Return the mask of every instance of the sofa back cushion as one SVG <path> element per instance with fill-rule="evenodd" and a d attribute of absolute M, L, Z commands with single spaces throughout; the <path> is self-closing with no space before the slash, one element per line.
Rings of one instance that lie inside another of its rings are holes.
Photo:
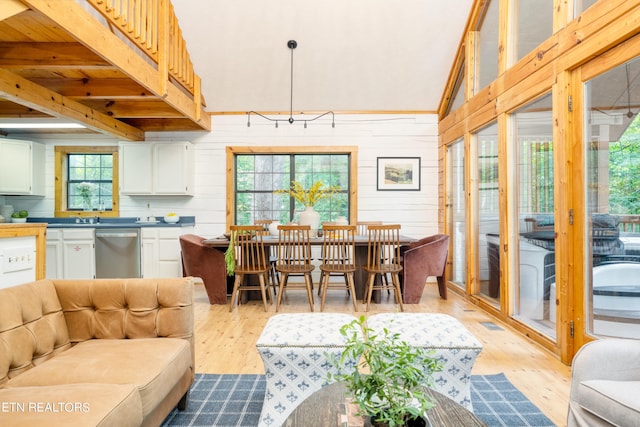
<path fill-rule="evenodd" d="M 30 368 L 49 359 L 58 352 L 63 351 L 71 346 L 68 331 L 62 309 L 53 283 L 48 279 L 3 289 L 0 289 L 0 385 Z"/>
<path fill-rule="evenodd" d="M 186 339 L 191 341 L 193 337 L 193 289 L 192 278 L 139 279 L 53 280 L 67 323 L 71 342 L 75 343 L 91 339 L 121 339 L 165 337 Z"/>

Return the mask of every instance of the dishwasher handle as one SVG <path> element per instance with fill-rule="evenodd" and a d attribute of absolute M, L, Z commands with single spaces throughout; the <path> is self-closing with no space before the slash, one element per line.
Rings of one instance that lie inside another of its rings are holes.
<path fill-rule="evenodd" d="M 115 232 L 96 232 L 96 237 L 98 238 L 103 237 L 107 237 L 128 238 L 137 238 L 138 234 L 134 232 L 119 232 L 121 233 Z"/>

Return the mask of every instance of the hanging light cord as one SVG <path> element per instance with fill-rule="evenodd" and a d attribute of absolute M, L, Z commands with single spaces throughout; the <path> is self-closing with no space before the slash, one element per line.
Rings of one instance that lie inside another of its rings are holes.
<path fill-rule="evenodd" d="M 289 40 L 286 45 L 290 50 L 290 114 L 287 121 L 292 124 L 296 121 L 293 116 L 293 73 L 294 69 L 293 60 L 293 54 L 294 50 L 297 46 L 297 42 L 294 40 Z M 249 111 L 247 114 L 247 127 L 251 126 L 250 119 L 252 114 L 259 116 L 270 121 L 275 122 L 275 127 L 278 128 L 278 122 L 284 120 L 276 118 L 272 118 L 255 111 Z M 332 118 L 332 128 L 335 128 L 335 115 L 333 111 L 329 111 L 308 119 L 305 118 L 300 120 L 304 121 L 304 128 L 306 128 L 308 123 L 330 114 Z"/>

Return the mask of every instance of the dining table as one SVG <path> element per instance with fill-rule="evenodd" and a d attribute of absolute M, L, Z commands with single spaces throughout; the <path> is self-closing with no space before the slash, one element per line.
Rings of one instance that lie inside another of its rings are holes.
<path fill-rule="evenodd" d="M 354 274 L 354 283 L 357 299 L 362 300 L 365 296 L 365 292 L 368 275 L 364 268 L 367 264 L 368 236 L 360 235 L 354 235 L 356 272 Z M 229 245 L 229 238 L 225 235 L 207 239 L 202 242 L 205 246 L 218 248 L 220 250 L 226 250 Z M 262 236 L 265 247 L 270 248 L 278 245 L 278 237 L 270 235 Z M 418 240 L 409 236 L 400 235 L 400 246 L 407 246 Z M 311 246 L 322 246 L 324 239 L 323 237 L 311 237 L 310 242 Z M 220 271 L 220 281 L 226 281 L 226 271 Z"/>

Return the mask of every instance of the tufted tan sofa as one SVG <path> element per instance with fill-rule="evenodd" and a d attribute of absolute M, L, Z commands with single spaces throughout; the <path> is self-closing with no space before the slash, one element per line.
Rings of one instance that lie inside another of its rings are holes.
<path fill-rule="evenodd" d="M 0 290 L 0 426 L 69 426 L 158 426 L 175 406 L 184 409 L 189 388 L 194 378 L 193 287 L 191 278 L 163 279 L 43 280 Z"/>

